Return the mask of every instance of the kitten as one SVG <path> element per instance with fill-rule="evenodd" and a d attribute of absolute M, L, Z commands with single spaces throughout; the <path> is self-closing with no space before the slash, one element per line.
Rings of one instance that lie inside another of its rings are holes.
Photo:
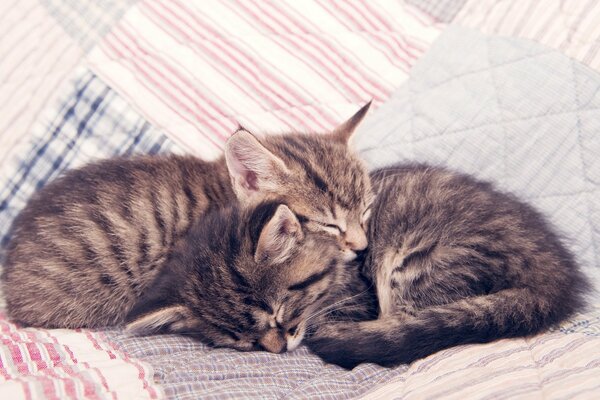
<path fill-rule="evenodd" d="M 387 366 L 409 363 L 445 348 L 461 344 L 489 342 L 496 339 L 532 335 L 566 319 L 584 305 L 584 293 L 590 288 L 573 257 L 540 213 L 519 200 L 469 176 L 426 165 L 399 165 L 375 171 L 371 177 L 377 195 L 369 225 L 369 250 L 363 267 L 365 274 L 375 282 L 379 304 L 379 318 L 371 321 L 330 324 L 319 329 L 311 345 L 314 351 L 328 361 L 349 368 L 363 362 L 372 362 Z"/>
<path fill-rule="evenodd" d="M 348 268 L 335 238 L 325 232 L 313 232 L 303 229 L 298 219 L 287 206 L 267 201 L 247 211 L 234 207 L 213 212 L 194 225 L 186 237 L 178 243 L 172 256 L 126 318 L 129 331 L 146 334 L 160 332 L 179 333 L 191 335 L 210 345 L 246 350 L 262 349 L 276 353 L 292 350 L 300 344 L 308 325 L 330 302 L 349 298 L 350 294 L 365 295 L 369 302 L 368 288 L 359 275 L 358 268 Z M 364 318 L 362 308 L 344 311 Z M 376 309 L 371 303 L 369 308 Z"/>
<path fill-rule="evenodd" d="M 307 230 L 325 232 L 335 237 L 348 260 L 367 245 L 363 218 L 372 196 L 368 174 L 348 143 L 354 130 L 369 108 L 369 103 L 329 135 L 299 134 L 274 135 L 259 140 L 244 129 L 239 130 L 227 141 L 224 157 L 211 163 L 189 156 L 169 156 L 122 158 L 100 161 L 66 173 L 36 193 L 13 223 L 11 240 L 6 249 L 2 282 L 10 317 L 24 325 L 68 328 L 109 326 L 119 322 L 106 299 L 113 298 L 129 303 L 139 298 L 168 258 L 176 241 L 186 233 L 194 221 L 202 218 L 207 212 L 227 206 L 239 199 L 244 206 L 250 206 L 268 198 L 277 198 L 288 205 Z"/>

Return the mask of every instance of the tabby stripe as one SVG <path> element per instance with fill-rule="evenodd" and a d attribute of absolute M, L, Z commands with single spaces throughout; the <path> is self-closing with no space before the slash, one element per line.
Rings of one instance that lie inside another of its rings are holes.
<path fill-rule="evenodd" d="M 501 252 L 496 251 L 482 245 L 471 245 L 466 248 L 473 250 L 483 256 L 485 260 L 494 259 L 500 260 L 504 264 L 508 264 L 508 259 L 507 255 Z"/>
<path fill-rule="evenodd" d="M 156 222 L 158 227 L 162 245 L 165 246 L 167 245 L 166 240 L 166 224 L 164 219 L 160 212 L 158 199 L 156 193 L 155 188 L 152 188 L 150 194 L 153 211 L 154 218 Z"/>
<path fill-rule="evenodd" d="M 424 249 L 413 252 L 407 255 L 403 260 L 401 265 L 396 267 L 392 271 L 392 273 L 400 272 L 401 270 L 406 268 L 410 264 L 416 261 L 422 260 L 428 256 L 434 251 L 437 246 L 437 243 L 435 243 Z"/>
<path fill-rule="evenodd" d="M 177 195 L 176 190 L 171 190 L 171 206 L 173 213 L 172 217 L 173 217 L 171 228 L 172 236 L 170 245 L 173 245 L 177 237 L 180 233 L 177 228 L 178 228 L 178 224 L 180 217 L 179 213 L 179 209 L 177 201 Z"/>
<path fill-rule="evenodd" d="M 106 216 L 98 212 L 92 211 L 90 216 L 94 223 L 96 223 L 105 237 L 109 241 L 109 246 L 113 254 L 116 258 L 120 268 L 126 273 L 130 281 L 133 279 L 133 273 L 129 267 L 125 252 L 115 232 L 112 224 Z"/>
<path fill-rule="evenodd" d="M 194 194 L 191 189 L 187 183 L 187 176 L 184 176 L 184 185 L 183 189 L 187 200 L 187 212 L 188 222 L 187 229 L 189 229 L 193 223 L 194 215 L 194 211 L 196 207 L 198 202 Z"/>
<path fill-rule="evenodd" d="M 307 177 L 312 180 L 319 189 L 325 193 L 330 193 L 330 189 L 325 181 L 313 168 L 306 159 L 306 156 L 299 155 L 287 148 L 288 149 L 284 149 L 286 156 L 292 159 L 301 166 L 306 173 Z"/>
<path fill-rule="evenodd" d="M 325 270 L 314 274 L 310 276 L 304 280 L 296 284 L 289 286 L 288 290 L 292 291 L 296 291 L 305 289 L 310 286 L 322 280 L 333 271 L 335 265 L 330 264 Z"/>
<path fill-rule="evenodd" d="M 142 226 L 141 231 L 138 242 L 138 249 L 139 253 L 138 264 L 141 268 L 149 261 L 149 257 L 150 245 L 148 241 L 148 232 L 146 228 Z"/>

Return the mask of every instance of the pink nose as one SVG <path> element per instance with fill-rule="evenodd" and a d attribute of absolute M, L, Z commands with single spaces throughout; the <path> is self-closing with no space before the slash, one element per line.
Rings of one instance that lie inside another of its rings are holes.
<path fill-rule="evenodd" d="M 346 232 L 345 241 L 345 245 L 350 249 L 354 251 L 362 251 L 367 247 L 368 243 L 367 238 L 364 232 L 361 228 L 355 228 Z"/>
<path fill-rule="evenodd" d="M 282 335 L 277 329 L 273 328 L 268 331 L 260 340 L 259 338 L 259 344 L 266 350 L 270 352 L 279 354 L 285 352 L 287 349 L 287 343 L 285 339 Z"/>

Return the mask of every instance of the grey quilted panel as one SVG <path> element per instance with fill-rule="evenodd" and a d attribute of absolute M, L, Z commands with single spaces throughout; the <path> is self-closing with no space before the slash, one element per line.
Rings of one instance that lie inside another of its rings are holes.
<path fill-rule="evenodd" d="M 460 27 L 451 27 L 443 33 L 430 50 L 415 66 L 410 80 L 392 96 L 390 100 L 368 118 L 357 133 L 356 144 L 372 168 L 391 164 L 403 160 L 416 160 L 449 166 L 497 182 L 501 188 L 515 192 L 542 210 L 565 236 L 588 274 L 600 283 L 600 74 L 557 52 L 523 39 L 487 36 Z"/>
<path fill-rule="evenodd" d="M 438 21 L 447 23 L 451 22 L 462 8 L 466 2 L 466 0 L 404 0 L 406 3 L 416 7 L 422 11 L 438 20 Z"/>
<path fill-rule="evenodd" d="M 100 1 L 94 0 L 39 0 L 41 4 L 45 6 L 49 13 L 61 24 L 65 31 L 81 45 L 85 51 L 90 50 L 120 19 L 125 12 L 139 0 L 104 0 Z"/>

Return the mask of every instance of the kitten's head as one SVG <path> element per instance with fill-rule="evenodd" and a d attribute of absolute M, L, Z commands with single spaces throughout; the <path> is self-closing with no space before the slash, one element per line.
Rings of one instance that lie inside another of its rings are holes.
<path fill-rule="evenodd" d="M 212 345 L 247 350 L 263 349 L 277 353 L 294 349 L 300 343 L 313 316 L 334 298 L 338 292 L 352 285 L 358 269 L 346 266 L 335 238 L 325 232 L 304 230 L 297 218 L 286 205 L 268 202 L 244 211 L 234 208 L 211 213 L 193 228 L 163 269 L 153 285 L 149 287 L 127 318 L 129 330 L 140 333 L 167 332 L 192 334 Z"/>
<path fill-rule="evenodd" d="M 367 245 L 365 229 L 372 197 L 371 185 L 366 168 L 351 148 L 351 136 L 369 108 L 370 102 L 328 135 L 294 133 L 282 135 L 267 136 L 260 140 L 247 131 L 241 128 L 228 140 L 225 151 L 225 157 L 234 190 L 239 200 L 244 204 L 255 204 L 266 199 L 277 199 L 285 203 L 299 219 L 302 225 L 310 231 L 323 231 L 337 239 L 348 260 L 353 258 L 356 252 L 365 249 Z"/>

